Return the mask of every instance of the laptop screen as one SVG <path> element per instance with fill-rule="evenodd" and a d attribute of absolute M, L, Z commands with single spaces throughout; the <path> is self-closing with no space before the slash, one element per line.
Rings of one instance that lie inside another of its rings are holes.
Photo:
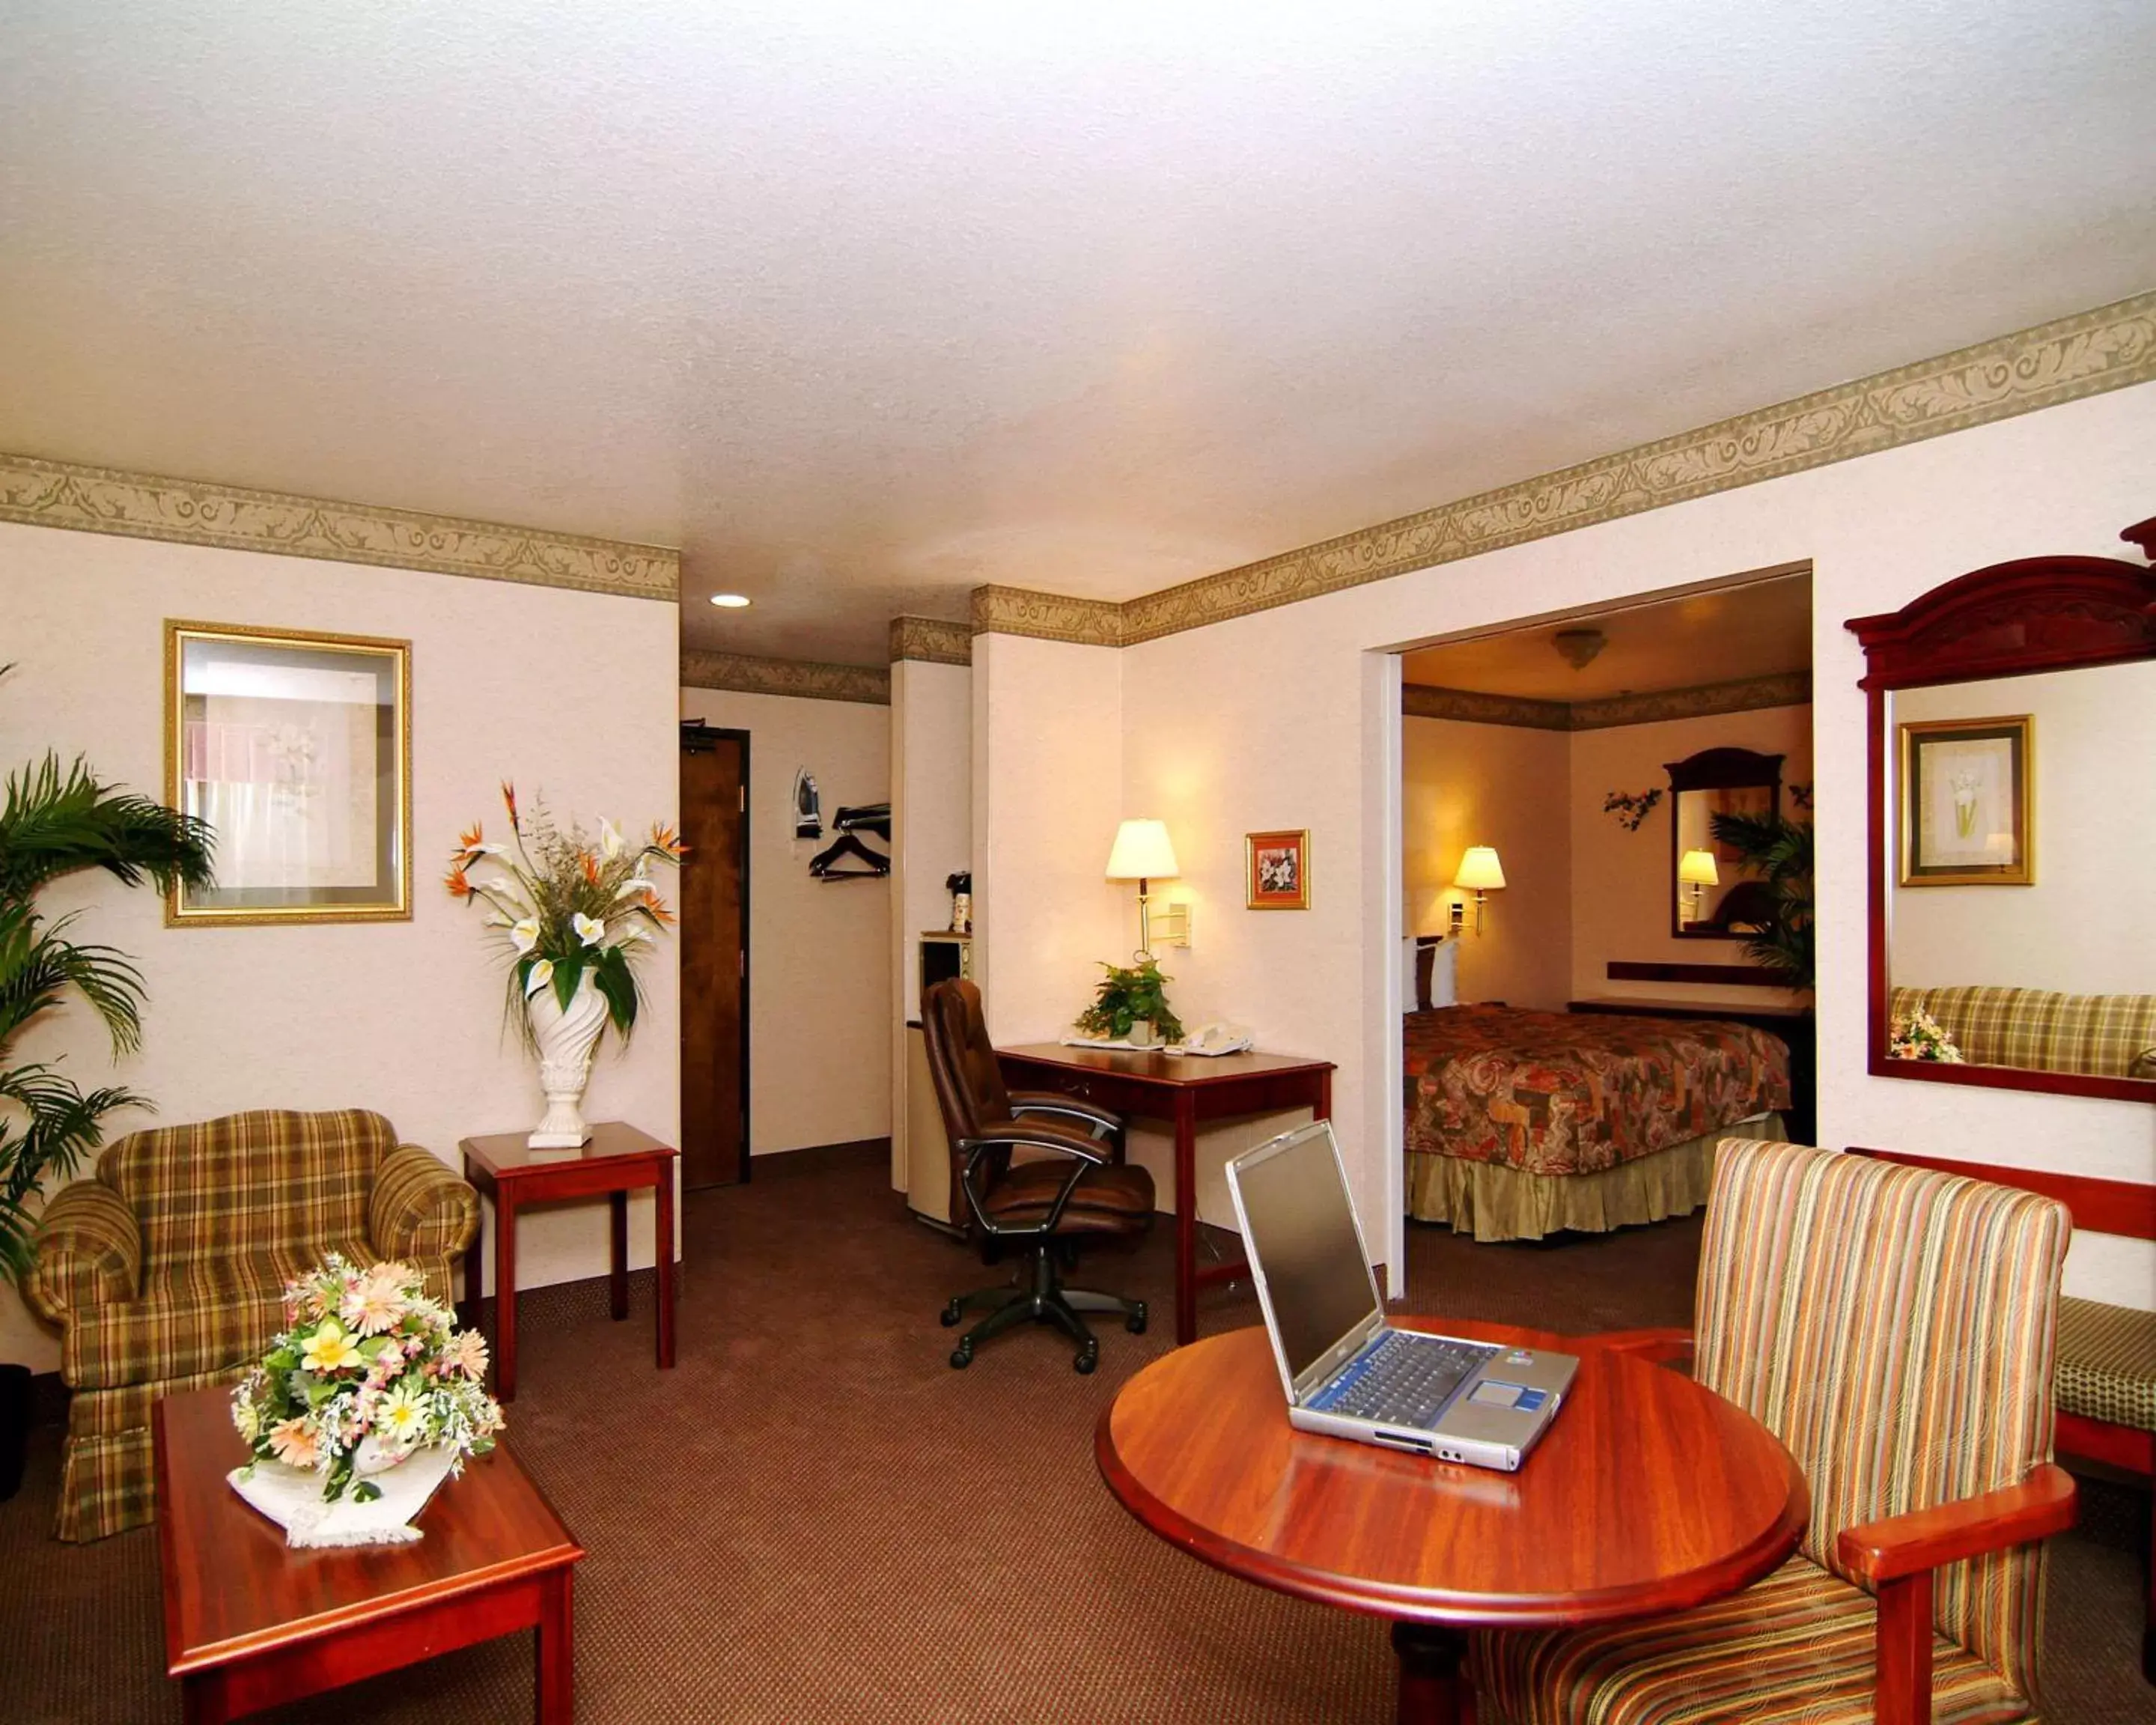
<path fill-rule="evenodd" d="M 1279 1148 L 1239 1160 L 1235 1169 L 1250 1255 L 1263 1271 L 1273 1317 L 1291 1378 L 1297 1378 L 1348 1332 L 1378 1311 L 1373 1279 L 1353 1217 L 1347 1187 L 1329 1123 L 1320 1122 L 1291 1133 Z"/>

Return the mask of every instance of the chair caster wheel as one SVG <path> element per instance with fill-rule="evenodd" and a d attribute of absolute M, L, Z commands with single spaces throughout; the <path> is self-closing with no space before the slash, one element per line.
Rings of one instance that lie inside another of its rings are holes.
<path fill-rule="evenodd" d="M 1088 1346 L 1074 1358 L 1073 1370 L 1082 1375 L 1090 1374 L 1095 1370 L 1097 1363 L 1098 1351 L 1096 1343 Z"/>
<path fill-rule="evenodd" d="M 1126 1327 L 1128 1332 L 1134 1334 L 1144 1334 L 1147 1327 L 1147 1310 L 1143 1301 L 1137 1302 L 1136 1309 L 1127 1318 Z"/>
<path fill-rule="evenodd" d="M 940 1313 L 940 1323 L 947 1328 L 955 1327 L 960 1321 L 963 1315 L 963 1308 L 960 1301 L 953 1299 Z"/>
<path fill-rule="evenodd" d="M 970 1344 L 962 1344 L 949 1355 L 949 1363 L 953 1369 L 963 1369 L 970 1365 L 973 1357 L 973 1351 Z"/>

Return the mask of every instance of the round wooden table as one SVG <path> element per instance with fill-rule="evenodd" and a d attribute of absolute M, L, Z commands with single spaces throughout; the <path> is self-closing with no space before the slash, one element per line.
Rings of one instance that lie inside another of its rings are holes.
<path fill-rule="evenodd" d="M 1558 1417 L 1517 1474 L 1487 1471 L 1293 1430 L 1266 1333 L 1257 1327 L 1208 1338 L 1153 1362 L 1124 1386 L 1097 1426 L 1097 1460 L 1111 1490 L 1152 1531 L 1229 1573 L 1293 1594 L 1390 1618 L 1401 1667 L 1399 1716 L 1404 1725 L 1458 1718 L 1464 1628 L 1544 1628 L 1645 1616 L 1684 1609 L 1740 1589 L 1777 1568 L 1794 1550 L 1810 1517 L 1807 1485 L 1785 1447 L 1745 1412 L 1679 1373 L 1574 1338 L 1468 1322 L 1403 1317 L 1401 1327 L 1578 1353 L 1581 1367 Z"/>

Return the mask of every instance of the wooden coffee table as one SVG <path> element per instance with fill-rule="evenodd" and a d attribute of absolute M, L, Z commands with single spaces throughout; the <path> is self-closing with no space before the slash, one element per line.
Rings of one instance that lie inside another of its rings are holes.
<path fill-rule="evenodd" d="M 1230 1574 L 1305 1598 L 1390 1618 L 1401 1668 L 1399 1717 L 1404 1724 L 1460 1718 L 1461 1630 L 1584 1625 L 1677 1611 L 1741 1589 L 1778 1567 L 1794 1552 L 1809 1518 L 1809 1490 L 1789 1452 L 1754 1419 L 1689 1378 L 1593 1343 L 1491 1325 L 1401 1317 L 1395 1323 L 1511 1345 L 1554 1348 L 1579 1354 L 1581 1367 L 1558 1415 L 1517 1474 L 1486 1471 L 1294 1430 L 1288 1423 L 1281 1379 L 1262 1327 L 1212 1337 L 1155 1361 L 1125 1384 L 1096 1428 L 1098 1463 L 1111 1489 L 1152 1532 Z"/>
<path fill-rule="evenodd" d="M 506 1446 L 468 1463 L 462 1478 L 445 1482 L 415 1522 L 426 1536 L 416 1543 L 376 1548 L 290 1549 L 282 1530 L 239 1500 L 225 1477 L 248 1456 L 229 1418 L 230 1392 L 214 1389 L 165 1397 L 153 1409 L 156 1481 L 168 1673 L 180 1681 L 187 1725 L 213 1725 L 502 1635 L 536 1628 L 535 1716 L 540 1725 L 568 1725 L 572 1717 L 572 1567 L 585 1553 Z"/>

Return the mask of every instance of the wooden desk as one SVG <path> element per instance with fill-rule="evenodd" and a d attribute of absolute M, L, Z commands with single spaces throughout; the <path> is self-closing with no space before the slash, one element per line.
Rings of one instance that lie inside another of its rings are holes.
<path fill-rule="evenodd" d="M 570 1725 L 572 1712 L 572 1568 L 585 1554 L 506 1445 L 468 1463 L 462 1478 L 445 1482 L 415 1522 L 426 1536 L 415 1544 L 351 1549 L 289 1549 L 282 1530 L 239 1500 L 225 1476 L 249 1457 L 231 1423 L 229 1389 L 204 1389 L 163 1397 L 152 1413 L 167 1670 L 181 1684 L 187 1725 L 213 1725 L 505 1634 L 536 1628 L 535 1716 L 540 1725 Z"/>
<path fill-rule="evenodd" d="M 1149 1529 L 1226 1572 L 1296 1595 L 1389 1618 L 1401 1666 L 1400 1720 L 1436 1722 L 1460 1717 L 1461 1630 L 1581 1625 L 1680 1610 L 1738 1590 L 1776 1568 L 1794 1549 L 1810 1517 L 1807 1486 L 1785 1447 L 1748 1414 L 1680 1374 L 1575 1340 L 1496 1326 L 1413 1318 L 1403 1326 L 1578 1353 L 1582 1363 L 1563 1409 L 1517 1474 L 1481 1471 L 1293 1430 L 1265 1332 L 1256 1327 L 1214 1337 L 1157 1360 L 1127 1383 L 1097 1425 L 1096 1457 L 1109 1488 Z"/>
<path fill-rule="evenodd" d="M 1171 1122 L 1174 1131 L 1175 1194 L 1176 1338 L 1180 1346 L 1197 1338 L 1196 1298 L 1199 1288 L 1234 1278 L 1248 1270 L 1243 1259 L 1199 1271 L 1194 1264 L 1198 1219 L 1195 1169 L 1197 1127 L 1204 1121 L 1307 1106 L 1317 1119 L 1329 1119 L 1332 1063 L 1256 1052 L 1216 1057 L 1174 1056 L 1152 1051 L 1097 1050 L 1050 1045 L 1032 1045 L 998 1050 L 1006 1085 L 1013 1090 L 1061 1091 L 1122 1114 Z"/>
<path fill-rule="evenodd" d="M 618 1322 L 627 1317 L 627 1204 L 631 1191 L 650 1188 L 656 1198 L 657 1363 L 661 1369 L 675 1365 L 674 1216 L 675 1148 L 633 1127 L 614 1122 L 593 1125 L 591 1140 L 578 1151 L 531 1152 L 523 1132 L 462 1139 L 465 1177 L 495 1206 L 494 1250 L 495 1333 L 491 1339 L 493 1392 L 506 1404 L 516 1394 L 516 1219 L 521 1206 L 605 1194 L 610 1198 L 610 1297 L 612 1315 Z M 468 1299 L 478 1299 L 485 1224 L 483 1217 L 466 1259 Z"/>

